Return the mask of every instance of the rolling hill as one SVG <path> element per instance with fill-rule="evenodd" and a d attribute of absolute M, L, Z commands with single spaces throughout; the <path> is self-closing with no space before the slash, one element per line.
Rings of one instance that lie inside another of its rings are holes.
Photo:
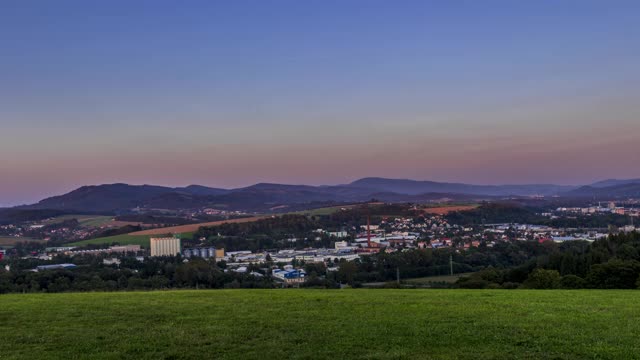
<path fill-rule="evenodd" d="M 640 198 L 640 183 L 627 183 L 623 184 L 604 187 L 584 186 L 569 192 L 564 193 L 563 196 L 581 198 L 591 198 L 601 200 L 623 199 L 632 198 Z"/>
<path fill-rule="evenodd" d="M 428 193 L 443 193 L 494 196 L 505 196 L 514 195 L 518 196 L 541 195 L 554 195 L 574 189 L 576 187 L 547 184 L 515 185 L 476 185 L 457 183 L 450 183 L 427 181 L 420 181 L 404 179 L 391 179 L 371 177 L 361 179 L 353 182 L 348 185 L 354 187 L 375 189 L 388 192 L 413 195 Z"/>
<path fill-rule="evenodd" d="M 614 186 L 633 184 L 640 184 L 640 178 L 636 179 L 628 179 L 624 180 L 616 179 L 609 179 L 597 182 L 590 185 L 591 187 L 598 188 L 602 188 Z"/>
<path fill-rule="evenodd" d="M 574 198 L 596 197 L 601 198 L 611 198 L 640 197 L 638 189 L 640 185 L 633 180 L 609 180 L 583 187 L 542 184 L 518 185 L 480 185 L 399 179 L 390 179 L 370 177 L 357 180 L 349 184 L 330 186 L 291 185 L 283 184 L 261 183 L 246 187 L 234 189 L 222 189 L 196 185 L 175 188 L 149 185 L 110 184 L 104 185 L 84 186 L 66 194 L 45 199 L 36 204 L 15 208 L 25 210 L 46 209 L 63 211 L 125 213 L 135 208 L 152 209 L 192 209 L 206 207 L 253 212 L 262 212 L 299 210 L 316 207 L 367 201 L 374 199 L 387 202 L 430 202 L 444 199 L 463 201 L 490 200 L 513 196 L 527 197 L 532 195 L 559 196 Z"/>

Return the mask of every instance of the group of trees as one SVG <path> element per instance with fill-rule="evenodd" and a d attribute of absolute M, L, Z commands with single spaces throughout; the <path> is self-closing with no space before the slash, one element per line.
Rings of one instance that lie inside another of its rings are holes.
<path fill-rule="evenodd" d="M 640 287 L 640 233 L 634 232 L 626 234 L 612 234 L 607 238 L 598 240 L 592 243 L 580 241 L 567 242 L 559 245 L 549 244 L 547 251 L 540 255 L 530 259 L 519 266 L 509 268 L 489 267 L 468 277 L 460 279 L 458 286 L 469 288 L 482 288 L 493 287 L 512 288 L 516 287 L 531 288 L 565 288 L 569 289 L 584 288 L 619 289 L 634 289 Z"/>
<path fill-rule="evenodd" d="M 256 251 L 271 249 L 302 248 L 311 246 L 318 247 L 329 247 L 333 244 L 331 238 L 325 234 L 313 233 L 317 229 L 322 228 L 322 223 L 311 217 L 300 215 L 283 215 L 283 216 L 268 218 L 253 222 L 241 223 L 228 223 L 214 227 L 202 227 L 193 235 L 193 239 L 205 238 L 205 244 L 223 248 L 229 251 L 247 250 Z"/>
<path fill-rule="evenodd" d="M 479 271 L 485 268 L 490 267 L 505 269 L 521 265 L 532 259 L 550 252 L 554 244 L 540 244 L 536 242 L 498 242 L 494 247 L 482 246 L 466 250 L 460 250 L 451 248 L 431 249 L 415 249 L 390 253 L 382 252 L 369 256 L 363 257 L 353 263 L 355 267 L 353 273 L 349 276 L 354 284 L 366 282 L 381 282 L 397 280 L 398 271 L 402 279 L 442 275 L 448 275 L 453 268 L 454 273 L 463 273 Z"/>
<path fill-rule="evenodd" d="M 213 262 L 200 259 L 195 259 L 184 263 L 180 257 L 148 258 L 143 262 L 138 261 L 132 256 L 122 258 L 120 266 L 110 265 L 103 265 L 100 257 L 92 256 L 78 256 L 71 259 L 79 266 L 74 269 L 49 270 L 37 272 L 25 271 L 29 268 L 33 268 L 40 263 L 33 260 L 23 260 L 11 262 L 11 270 L 0 269 L 0 293 L 19 292 L 45 292 L 90 291 L 144 290 L 157 289 L 182 288 L 204 289 L 225 288 L 270 288 L 274 286 L 273 281 L 266 277 L 260 277 L 232 272 L 224 272 L 222 268 Z"/>
<path fill-rule="evenodd" d="M 608 213 L 602 213 L 581 215 L 581 214 L 570 217 L 565 216 L 554 218 L 545 217 L 540 215 L 538 211 L 543 211 L 552 212 L 549 209 L 543 210 L 536 208 L 524 206 L 517 203 L 506 202 L 502 203 L 486 203 L 472 210 L 451 213 L 446 216 L 447 220 L 452 223 L 464 225 L 474 225 L 496 223 L 513 223 L 546 225 L 558 228 L 607 228 L 611 225 L 620 227 L 629 224 L 629 218 L 623 215 Z"/>

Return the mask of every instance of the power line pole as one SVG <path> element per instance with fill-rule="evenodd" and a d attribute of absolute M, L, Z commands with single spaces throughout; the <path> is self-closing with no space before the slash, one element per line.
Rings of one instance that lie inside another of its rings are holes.
<path fill-rule="evenodd" d="M 450 275 L 453 276 L 453 265 L 452 254 L 450 254 Z"/>
<path fill-rule="evenodd" d="M 400 274 L 399 267 L 397 267 L 397 273 L 396 271 L 397 279 L 397 284 L 400 285 Z"/>

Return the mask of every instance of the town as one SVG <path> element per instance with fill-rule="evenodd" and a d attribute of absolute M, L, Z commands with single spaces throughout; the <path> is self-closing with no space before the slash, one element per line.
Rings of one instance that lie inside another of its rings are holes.
<path fill-rule="evenodd" d="M 4 259 L 6 271 L 11 270 L 12 264 L 25 271 L 69 270 L 88 262 L 95 263 L 94 258 L 101 262 L 101 266 L 119 269 L 134 261 L 141 263 L 154 259 L 186 263 L 198 260 L 207 262 L 234 278 L 259 278 L 261 285 L 270 280 L 273 286 L 303 286 L 313 271 L 313 281 L 350 280 L 344 273 L 348 263 L 362 264 L 368 262 L 367 258 L 381 254 L 405 253 L 422 250 L 445 251 L 457 256 L 479 248 L 488 251 L 503 244 L 591 242 L 608 237 L 610 233 L 630 233 L 638 230 L 633 224 L 638 222 L 639 210 L 634 203 L 621 207 L 610 201 L 606 206 L 562 207 L 523 214 L 522 220 L 534 218 L 543 223 L 522 223 L 516 222 L 486 223 L 485 215 L 496 212 L 513 213 L 513 207 L 496 204 L 472 205 L 460 211 L 438 213 L 437 208 L 408 204 L 365 205 L 354 208 L 342 208 L 328 217 L 310 217 L 302 215 L 274 215 L 253 223 L 254 230 L 244 229 L 232 224 L 200 229 L 189 238 L 178 234 L 158 237 L 150 236 L 147 245 L 136 244 L 74 245 L 68 242 L 78 239 L 73 235 L 65 242 L 51 236 L 68 234 L 70 223 L 74 229 L 71 234 L 83 231 L 76 219 L 56 223 L 51 220 L 3 225 L 1 230 L 18 238 L 20 234 L 32 234 L 39 232 L 44 241 L 37 243 L 21 243 L 17 246 L 3 249 L 0 254 Z M 573 221 L 578 217 L 586 224 L 603 216 L 615 216 L 622 226 L 601 226 L 597 220 L 593 227 L 573 227 Z M 270 234 L 263 240 L 263 228 L 283 227 L 280 232 Z M 466 264 L 458 264 L 459 268 L 470 269 Z M 114 223 L 107 222 L 102 227 L 111 227 Z M 105 231 L 105 228 L 94 229 L 90 231 Z M 34 265 L 25 269 L 26 263 Z M 386 215 L 394 212 L 400 215 Z"/>

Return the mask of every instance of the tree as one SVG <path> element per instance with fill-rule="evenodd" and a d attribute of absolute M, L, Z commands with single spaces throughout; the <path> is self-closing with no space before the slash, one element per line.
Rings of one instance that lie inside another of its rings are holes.
<path fill-rule="evenodd" d="M 524 283 L 524 287 L 534 289 L 555 289 L 560 287 L 560 282 L 561 278 L 559 272 L 555 270 L 549 270 L 538 268 L 532 272 Z"/>
<path fill-rule="evenodd" d="M 340 283 L 344 282 L 349 284 L 353 283 L 353 278 L 358 269 L 356 263 L 350 262 L 345 261 L 340 263 L 339 269 L 338 271 L 337 278 Z"/>
<path fill-rule="evenodd" d="M 640 275 L 640 262 L 635 260 L 625 261 L 618 259 L 612 259 L 606 263 L 593 265 L 587 277 L 587 280 L 590 286 L 595 288 L 618 289 L 632 289 L 637 287 L 636 281 Z"/>

